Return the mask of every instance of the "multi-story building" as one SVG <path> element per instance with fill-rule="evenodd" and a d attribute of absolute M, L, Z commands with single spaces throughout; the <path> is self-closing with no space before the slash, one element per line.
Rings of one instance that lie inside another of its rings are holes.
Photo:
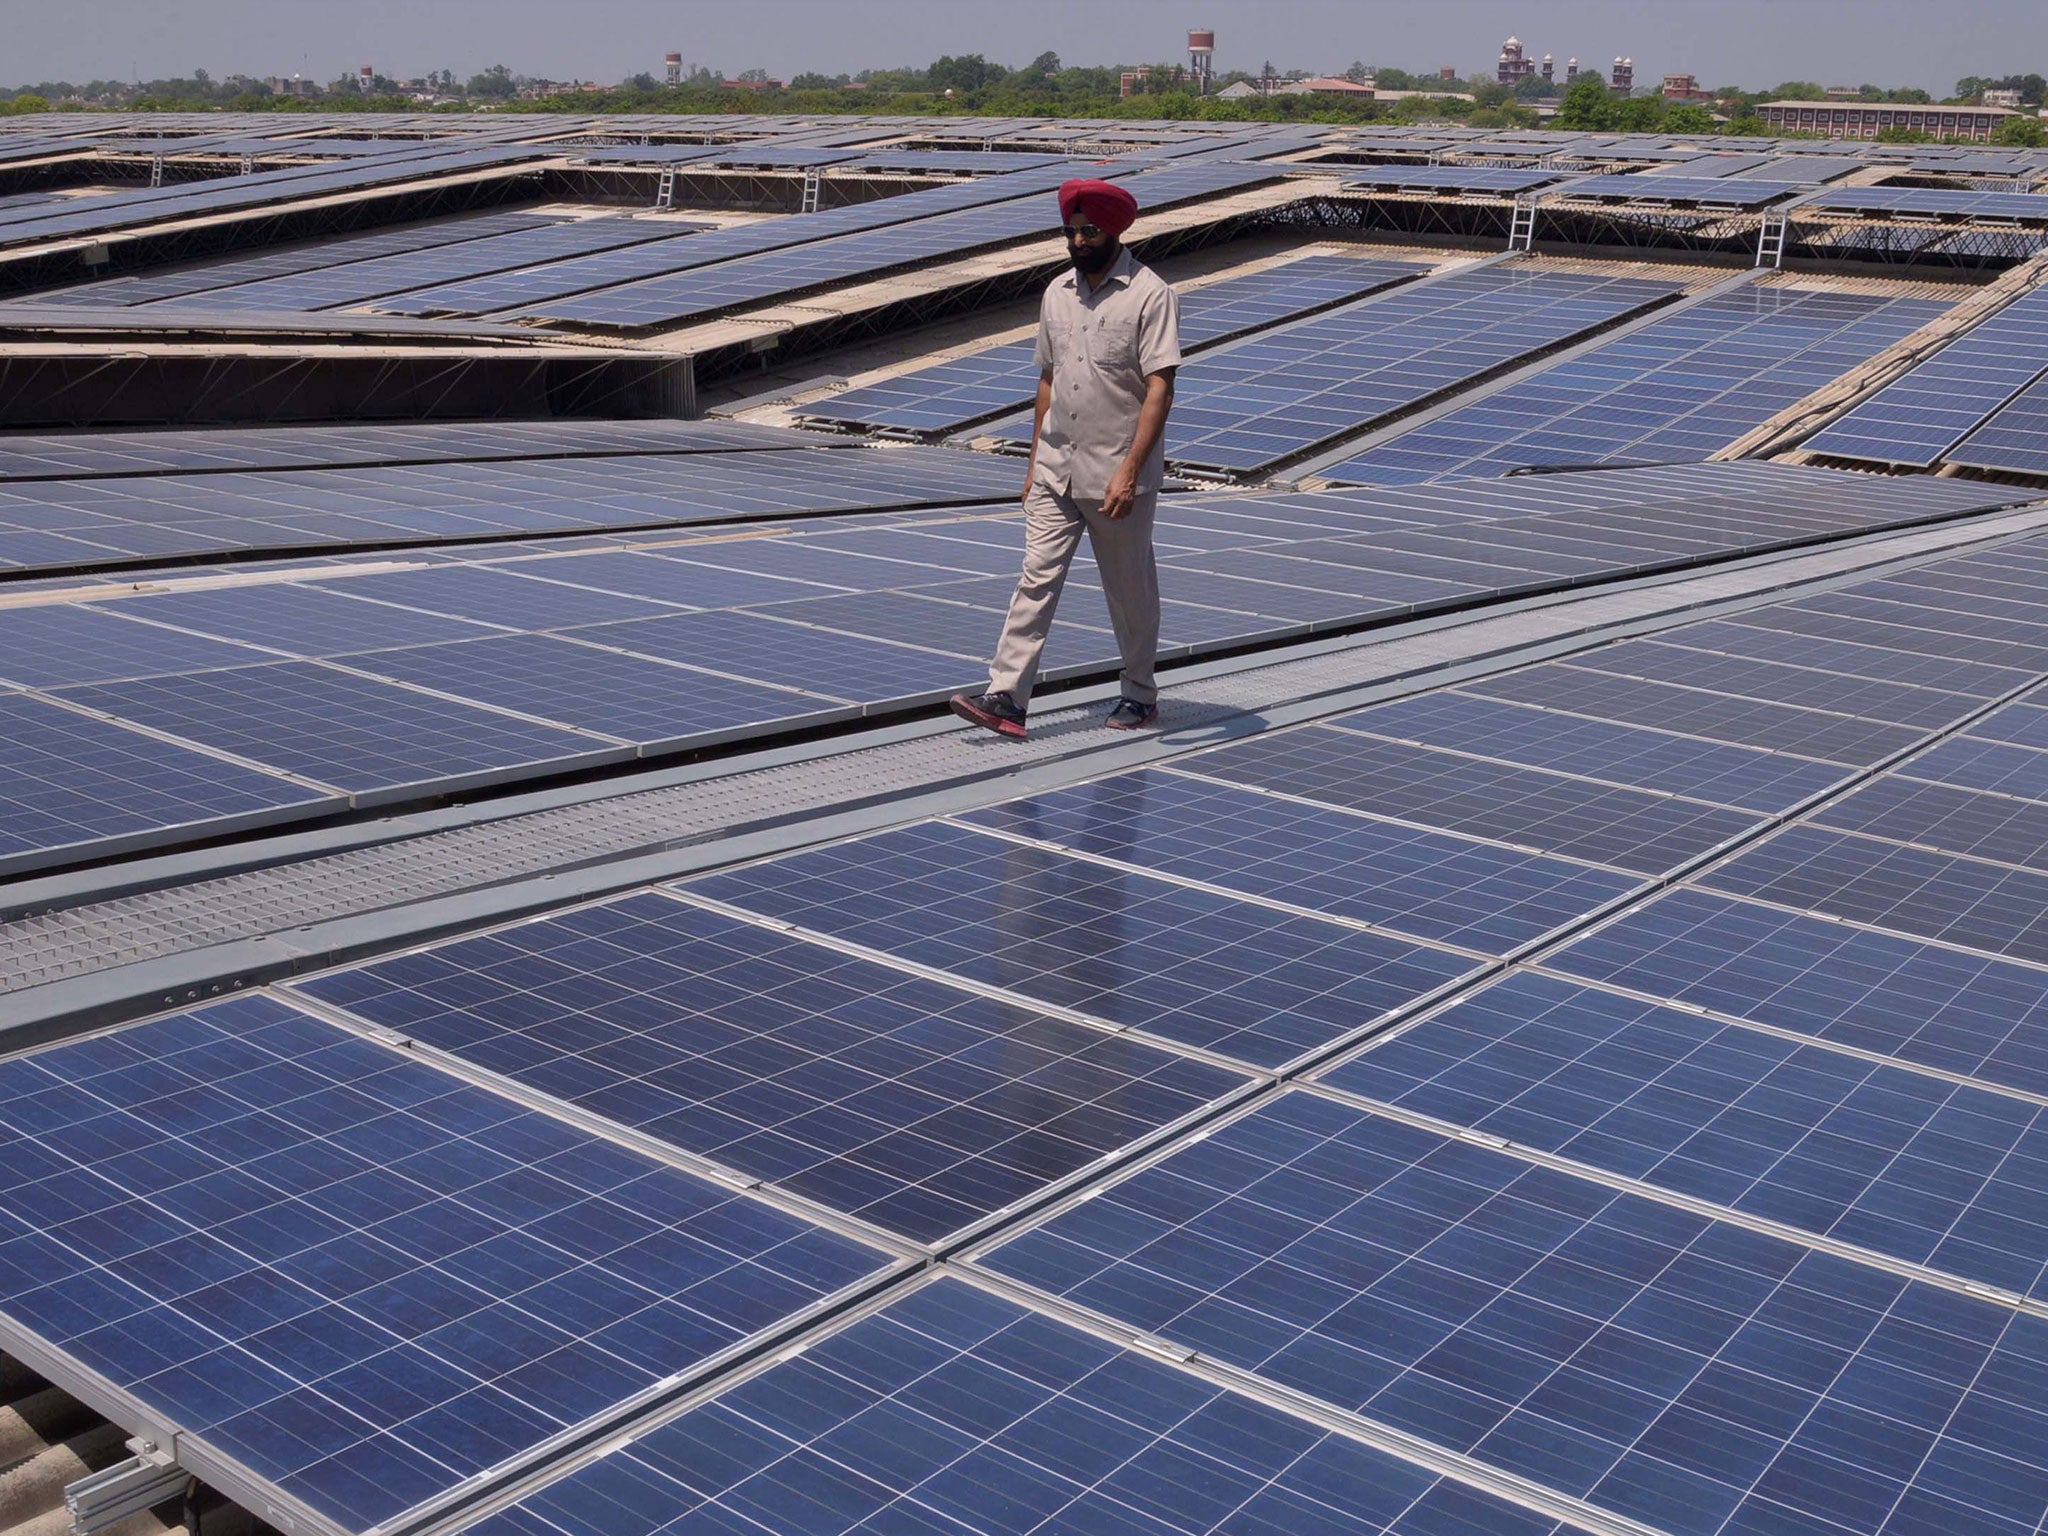
<path fill-rule="evenodd" d="M 1756 113 L 1767 124 L 1782 131 L 1817 134 L 1832 138 L 1872 139 L 1887 129 L 1919 131 L 1938 137 L 1988 141 L 2001 123 L 2017 114 L 2004 107 L 1884 103 L 1854 103 L 1788 100 L 1760 104 Z"/>
<path fill-rule="evenodd" d="M 1523 45 L 1519 39 L 1511 36 L 1502 46 L 1497 66 L 1497 83 L 1512 88 L 1537 75 L 1537 63 L 1527 57 Z"/>
<path fill-rule="evenodd" d="M 2019 90 L 1992 88 L 1983 91 L 1981 98 L 1983 105 L 2017 109 L 2021 104 L 2021 94 Z"/>
<path fill-rule="evenodd" d="M 1712 99 L 1712 95 L 1699 87 L 1695 76 L 1689 73 L 1665 75 L 1662 80 L 1661 95 L 1664 100 L 1684 102 L 1704 102 Z"/>
<path fill-rule="evenodd" d="M 1610 82 L 1610 89 L 1615 95 L 1626 96 L 1633 92 L 1633 57 L 1617 57 L 1614 61 Z"/>

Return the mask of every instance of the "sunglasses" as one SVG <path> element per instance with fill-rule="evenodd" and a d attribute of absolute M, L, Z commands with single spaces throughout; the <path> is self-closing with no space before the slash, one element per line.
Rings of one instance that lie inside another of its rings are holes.
<path fill-rule="evenodd" d="M 1090 241 L 1100 238 L 1104 232 L 1090 222 L 1076 225 L 1063 226 L 1063 233 L 1069 242 L 1077 240 Z"/>

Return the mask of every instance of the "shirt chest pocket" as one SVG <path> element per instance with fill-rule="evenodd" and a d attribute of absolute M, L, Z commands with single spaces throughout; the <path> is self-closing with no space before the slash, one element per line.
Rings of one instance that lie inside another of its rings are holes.
<path fill-rule="evenodd" d="M 1089 353 L 1098 367 L 1136 371 L 1139 366 L 1139 334 L 1136 317 L 1091 316 L 1085 324 Z"/>

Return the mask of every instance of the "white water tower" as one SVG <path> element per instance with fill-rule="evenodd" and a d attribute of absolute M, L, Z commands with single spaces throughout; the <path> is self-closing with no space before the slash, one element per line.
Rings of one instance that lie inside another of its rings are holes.
<path fill-rule="evenodd" d="M 1188 48 L 1190 59 L 1190 72 L 1197 86 L 1198 94 L 1207 94 L 1213 82 L 1213 53 L 1216 35 L 1212 29 L 1191 29 L 1188 34 Z"/>

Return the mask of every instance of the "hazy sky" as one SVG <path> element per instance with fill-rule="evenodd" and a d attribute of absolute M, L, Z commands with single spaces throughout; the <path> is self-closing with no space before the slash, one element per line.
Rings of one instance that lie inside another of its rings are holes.
<path fill-rule="evenodd" d="M 1517 33 L 1535 54 L 1576 55 L 1603 68 L 1618 53 L 1634 57 L 1640 81 L 1682 69 L 1709 85 L 1737 83 L 1760 89 L 1791 78 L 1833 83 L 1914 84 L 1945 93 L 1962 74 L 2048 71 L 2048 6 L 2036 0 L 1399 0 L 777 0 L 85 0 L 0 0 L 1 81 L 180 75 L 202 66 L 217 75 L 305 72 L 324 81 L 368 63 L 392 77 L 448 68 L 465 75 L 499 61 L 521 73 L 612 82 L 643 69 L 658 73 L 664 49 L 731 73 L 757 65 L 780 77 L 809 69 L 834 74 L 976 52 L 1015 66 L 1049 47 L 1070 64 L 1177 58 L 1190 24 L 1216 28 L 1218 68 L 1297 67 L 1338 71 L 1354 60 L 1412 68 L 1454 63 L 1462 73 L 1491 68 L 1502 38 Z"/>

